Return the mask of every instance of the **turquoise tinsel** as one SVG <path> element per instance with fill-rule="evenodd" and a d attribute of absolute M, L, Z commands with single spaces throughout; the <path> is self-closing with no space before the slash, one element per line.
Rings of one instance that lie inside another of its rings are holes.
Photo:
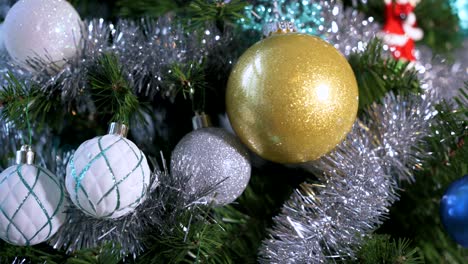
<path fill-rule="evenodd" d="M 460 27 L 465 36 L 468 36 L 468 0 L 454 0 L 452 3 L 453 6 L 457 13 L 460 20 Z"/>
<path fill-rule="evenodd" d="M 302 0 L 298 1 L 284 0 L 271 1 L 273 0 L 257 0 L 245 8 L 245 15 L 247 19 L 240 19 L 239 22 L 244 30 L 252 30 L 261 32 L 264 25 L 271 22 L 282 21 L 286 20 L 287 21 L 294 22 L 299 32 L 313 34 L 317 34 L 317 27 L 323 24 L 323 17 L 321 17 L 321 6 L 312 0 Z"/>

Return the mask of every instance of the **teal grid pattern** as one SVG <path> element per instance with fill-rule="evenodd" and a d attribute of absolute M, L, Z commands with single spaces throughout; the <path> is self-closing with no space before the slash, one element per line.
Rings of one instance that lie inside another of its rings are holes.
<path fill-rule="evenodd" d="M 59 214 L 64 202 L 64 194 L 62 185 L 58 178 L 49 171 L 40 167 L 33 165 L 27 165 L 22 164 L 15 165 L 5 170 L 0 176 L 0 185 L 2 190 L 7 184 L 10 191 L 0 203 L 0 214 L 8 220 L 8 225 L 0 227 L 0 234 L 2 239 L 9 243 L 19 245 L 33 245 L 44 241 L 48 239 L 53 235 L 53 231 L 58 229 L 58 227 L 53 228 L 54 223 L 53 219 Z M 26 209 L 22 208 L 29 199 L 33 199 L 46 219 L 46 222 L 40 226 L 35 226 L 32 221 L 26 226 L 21 226 L 17 223 L 20 219 L 20 212 Z M 38 193 L 36 188 L 39 182 L 45 180 L 50 180 L 56 189 L 47 191 L 54 192 L 59 192 L 60 196 L 59 201 L 54 207 L 54 210 L 51 212 L 46 209 L 45 203 L 50 203 L 46 199 L 46 193 Z M 17 195 L 15 191 L 18 188 L 25 188 L 28 192 L 20 201 L 16 200 L 18 203 L 15 210 L 11 215 L 7 209 L 12 205 L 7 203 L 8 197 Z M 26 166 L 32 166 L 36 169 L 34 175 L 25 175 L 22 169 Z M 29 236 L 25 231 L 33 226 L 36 228 L 36 232 Z M 20 234 L 20 238 L 11 237 L 14 230 Z M 29 177 L 34 177 L 33 184 L 28 184 Z M 46 235 L 37 236 L 44 230 L 46 230 Z M 12 180 L 12 177 L 18 177 L 16 181 Z M 13 182 L 14 186 L 9 186 Z"/>
<path fill-rule="evenodd" d="M 120 136 L 110 135 L 107 135 L 95 138 L 90 141 L 83 143 L 70 160 L 69 165 L 70 178 L 73 182 L 73 193 L 71 198 L 76 206 L 84 212 L 89 215 L 101 218 L 114 218 L 115 215 L 120 216 L 120 212 L 127 210 L 130 208 L 134 208 L 140 204 L 146 195 L 149 179 L 149 168 L 147 164 L 146 158 L 141 150 L 140 150 L 129 140 Z M 97 200 L 90 197 L 89 192 L 84 183 L 88 177 L 96 177 L 97 174 L 100 177 L 110 177 L 113 183 L 112 186 L 104 191 L 102 196 Z M 121 198 L 122 192 L 125 192 L 125 188 L 126 180 L 136 172 L 139 172 L 142 183 L 140 191 L 133 202 L 129 204 L 121 204 Z M 116 177 L 116 170 L 122 170 L 122 163 L 112 164 L 109 155 L 121 155 L 129 152 L 136 158 L 137 162 L 133 166 L 131 163 L 131 169 L 121 178 Z M 106 210 L 105 214 L 98 213 L 97 207 L 107 199 L 115 199 L 116 199 L 115 207 L 110 210 Z M 85 166 L 78 167 L 76 159 L 83 158 L 78 155 L 89 155 L 93 156 Z M 103 159 L 106 165 L 107 172 L 93 171 L 98 169 L 94 166 L 99 159 Z M 102 141 L 105 137 L 113 137 L 113 141 L 105 147 Z M 94 148 L 96 144 L 99 151 L 97 154 L 93 153 L 87 153 L 89 149 Z M 88 206 L 82 204 L 86 202 Z M 79 149 L 83 147 L 87 149 Z M 85 147 L 85 143 L 88 143 Z"/>

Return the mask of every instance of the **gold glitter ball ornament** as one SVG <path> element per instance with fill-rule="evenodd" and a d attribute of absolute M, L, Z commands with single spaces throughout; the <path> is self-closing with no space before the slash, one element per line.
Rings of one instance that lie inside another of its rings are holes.
<path fill-rule="evenodd" d="M 329 152 L 342 141 L 350 130 L 356 118 L 358 106 L 358 88 L 354 74 L 345 57 L 331 45 L 317 37 L 305 34 L 288 33 L 286 34 L 275 34 L 256 43 L 243 54 L 233 69 L 229 78 L 226 95 L 226 104 L 228 116 L 233 128 L 243 143 L 256 153 L 265 159 L 281 163 L 296 163 L 314 160 Z"/>

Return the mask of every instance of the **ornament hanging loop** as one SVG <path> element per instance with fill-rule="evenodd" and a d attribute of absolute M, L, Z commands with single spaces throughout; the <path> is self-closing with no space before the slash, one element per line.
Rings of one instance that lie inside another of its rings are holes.
<path fill-rule="evenodd" d="M 116 122 L 112 122 L 110 125 L 108 130 L 108 134 L 115 135 L 119 135 L 125 138 L 126 138 L 129 130 L 129 127 L 126 125 L 122 123 Z"/>
<path fill-rule="evenodd" d="M 21 165 L 19 164 L 24 164 L 31 165 L 35 163 L 35 153 L 30 145 L 23 145 L 20 150 L 16 152 L 16 164 Z"/>
<path fill-rule="evenodd" d="M 197 130 L 203 128 L 210 127 L 212 126 L 211 121 L 209 116 L 203 112 L 200 113 L 196 112 L 194 117 L 192 118 L 192 122 L 193 130 Z"/>

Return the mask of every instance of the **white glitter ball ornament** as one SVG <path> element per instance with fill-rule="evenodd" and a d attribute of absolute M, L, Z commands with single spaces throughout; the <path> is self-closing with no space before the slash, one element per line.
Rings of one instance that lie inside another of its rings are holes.
<path fill-rule="evenodd" d="M 67 165 L 66 184 L 66 188 L 73 203 L 86 214 L 98 218 L 109 218 L 114 219 L 130 213 L 145 199 L 150 179 L 150 169 L 146 158 L 143 152 L 131 141 L 120 135 L 110 134 L 93 138 L 81 144 L 72 157 Z"/>
<path fill-rule="evenodd" d="M 186 179 L 187 183 L 184 191 L 188 197 L 195 197 L 207 193 L 211 193 L 203 198 L 208 202 L 219 206 L 231 203 L 241 195 L 245 189 L 250 179 L 251 169 L 247 151 L 237 138 L 233 135 L 222 129 L 218 128 L 208 127 L 193 131 L 185 136 L 178 144 L 172 153 L 171 162 L 171 174 L 175 177 Z"/>
<path fill-rule="evenodd" d="M 74 57 L 78 52 L 82 35 L 82 23 L 79 15 L 70 3 L 65 0 L 19 0 L 9 11 L 5 19 L 3 29 L 4 43 L 7 50 L 11 57 L 18 61 L 21 65 L 26 66 L 26 60 L 29 58 L 39 58 L 48 63 L 53 63 L 60 68 L 65 62 L 65 60 Z"/>
<path fill-rule="evenodd" d="M 43 242 L 49 239 L 61 227 L 65 220 L 65 206 L 66 202 L 64 194 L 63 181 L 48 170 L 32 164 L 20 164 L 9 167 L 0 174 L 0 238 L 11 244 L 23 246 L 35 245 Z"/>

